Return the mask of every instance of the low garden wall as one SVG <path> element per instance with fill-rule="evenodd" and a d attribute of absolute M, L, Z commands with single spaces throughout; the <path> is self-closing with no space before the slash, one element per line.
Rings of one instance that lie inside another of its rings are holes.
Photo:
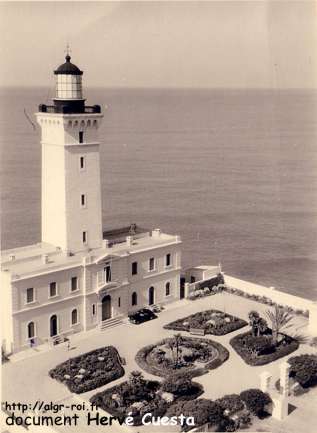
<path fill-rule="evenodd" d="M 311 300 L 296 296 L 271 288 L 259 285 L 249 282 L 233 277 L 225 275 L 224 279 L 226 286 L 236 289 L 242 290 L 242 291 L 251 295 L 264 296 L 269 298 L 275 303 L 283 305 L 288 306 L 294 309 L 301 309 L 305 311 L 310 309 L 313 303 Z"/>

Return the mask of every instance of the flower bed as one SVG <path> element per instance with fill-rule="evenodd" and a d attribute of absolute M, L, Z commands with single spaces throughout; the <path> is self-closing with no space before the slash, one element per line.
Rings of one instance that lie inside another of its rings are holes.
<path fill-rule="evenodd" d="M 202 329 L 208 334 L 220 336 L 234 331 L 243 327 L 247 325 L 247 322 L 241 319 L 221 311 L 212 309 L 210 310 L 199 312 L 172 322 L 164 326 L 165 329 L 170 329 L 180 331 L 190 331 L 191 328 Z"/>
<path fill-rule="evenodd" d="M 70 359 L 63 363 L 58 365 L 53 369 L 49 371 L 50 377 L 64 383 L 70 391 L 79 394 L 95 389 L 119 378 L 123 376 L 124 372 L 118 352 L 112 345 L 107 347 L 101 348 Z"/>
<path fill-rule="evenodd" d="M 140 367 L 149 373 L 157 376 L 166 377 L 172 374 L 177 375 L 182 375 L 186 373 L 190 378 L 205 374 L 210 370 L 217 368 L 229 358 L 229 352 L 222 345 L 209 339 L 205 339 L 188 337 L 181 337 L 178 350 L 179 350 L 178 359 L 176 359 L 177 354 L 175 354 L 177 350 L 176 346 L 172 349 L 174 338 L 167 338 L 155 344 L 144 347 L 138 352 L 135 359 Z"/>
<path fill-rule="evenodd" d="M 248 365 L 255 366 L 267 364 L 291 353 L 298 349 L 299 345 L 297 340 L 289 336 L 283 334 L 282 340 L 276 345 L 274 345 L 270 334 L 254 337 L 251 331 L 237 335 L 230 340 L 230 344 Z"/>
<path fill-rule="evenodd" d="M 157 381 L 153 381 L 145 380 L 140 372 L 132 372 L 128 381 L 122 383 L 93 396 L 90 401 L 113 416 L 122 417 L 126 417 L 129 413 L 133 418 L 133 426 L 142 425 L 142 418 L 144 414 L 151 413 L 153 417 L 158 417 L 164 415 L 169 406 L 175 401 L 181 399 L 188 400 L 196 398 L 203 392 L 202 386 L 187 379 L 172 383 L 171 381 L 161 383 Z"/>

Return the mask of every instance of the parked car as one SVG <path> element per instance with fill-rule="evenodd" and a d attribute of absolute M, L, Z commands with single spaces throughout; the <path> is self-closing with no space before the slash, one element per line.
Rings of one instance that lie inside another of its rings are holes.
<path fill-rule="evenodd" d="M 130 322 L 136 324 L 140 324 L 147 321 L 157 318 L 157 315 L 147 308 L 143 308 L 139 310 L 128 315 L 129 319 Z"/>

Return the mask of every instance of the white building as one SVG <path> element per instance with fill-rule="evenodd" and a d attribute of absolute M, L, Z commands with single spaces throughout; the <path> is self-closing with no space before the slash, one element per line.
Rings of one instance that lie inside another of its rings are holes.
<path fill-rule="evenodd" d="M 137 225 L 102 233 L 100 171 L 98 129 L 103 116 L 99 105 L 86 106 L 82 91 L 82 72 L 71 62 L 68 54 L 65 61 L 56 71 L 56 94 L 52 106 L 40 105 L 36 116 L 41 129 L 42 159 L 42 243 L 3 251 L 1 269 L 1 307 L 2 345 L 7 353 L 47 342 L 58 342 L 71 333 L 84 331 L 96 327 L 101 327 L 110 320 L 146 305 L 169 302 L 184 297 L 183 290 L 180 286 L 181 254 L 181 242 L 179 237 L 161 233 L 159 229 L 151 231 L 141 230 Z"/>

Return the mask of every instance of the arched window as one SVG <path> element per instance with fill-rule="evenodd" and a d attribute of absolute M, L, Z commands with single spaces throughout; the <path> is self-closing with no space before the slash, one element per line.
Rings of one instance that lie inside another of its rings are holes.
<path fill-rule="evenodd" d="M 167 282 L 165 286 L 166 291 L 165 295 L 168 296 L 170 295 L 170 282 Z"/>
<path fill-rule="evenodd" d="M 34 322 L 29 322 L 27 326 L 27 328 L 28 338 L 30 339 L 35 337 L 35 326 Z"/>
<path fill-rule="evenodd" d="M 132 297 L 132 306 L 138 305 L 137 304 L 137 293 L 135 292 L 133 292 Z"/>
<path fill-rule="evenodd" d="M 71 323 L 72 325 L 76 325 L 78 322 L 78 313 L 77 309 L 73 309 L 71 315 Z"/>

